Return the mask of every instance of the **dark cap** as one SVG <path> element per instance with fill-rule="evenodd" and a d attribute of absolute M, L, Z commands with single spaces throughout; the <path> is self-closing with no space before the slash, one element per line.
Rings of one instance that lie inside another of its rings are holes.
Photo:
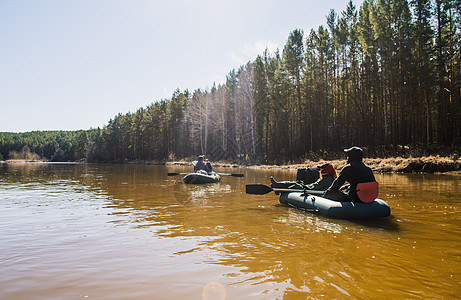
<path fill-rule="evenodd" d="M 360 148 L 356 146 L 353 146 L 353 147 L 346 149 L 344 149 L 344 152 L 347 154 L 348 158 L 348 162 L 357 161 L 361 161 L 363 157 L 363 150 Z"/>
<path fill-rule="evenodd" d="M 360 147 L 354 146 L 353 147 L 346 149 L 344 149 L 344 152 L 348 153 L 346 154 L 353 153 L 359 153 L 357 152 L 363 153 L 363 151 Z"/>

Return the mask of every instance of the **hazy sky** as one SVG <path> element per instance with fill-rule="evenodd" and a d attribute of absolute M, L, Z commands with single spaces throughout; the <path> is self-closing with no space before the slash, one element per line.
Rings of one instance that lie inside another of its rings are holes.
<path fill-rule="evenodd" d="M 176 89 L 184 90 L 209 89 L 213 83 L 224 83 L 226 74 L 253 59 L 267 47 L 272 54 L 278 48 L 282 50 L 290 32 L 295 29 L 303 29 L 306 37 L 311 30 L 326 24 L 326 16 L 332 8 L 339 14 L 346 8 L 348 0 L 282 0 L 278 1 L 268 0 L 167 0 L 163 1 L 147 0 L 0 0 L 0 131 L 22 132 L 36 130 L 75 130 L 102 127 L 118 113 L 134 112 L 140 108 L 162 99 L 169 99 Z M 359 8 L 362 0 L 354 0 L 354 4 Z"/>

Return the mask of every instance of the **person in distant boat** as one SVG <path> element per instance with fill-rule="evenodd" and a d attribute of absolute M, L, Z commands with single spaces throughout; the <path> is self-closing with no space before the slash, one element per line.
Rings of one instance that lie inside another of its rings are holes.
<path fill-rule="evenodd" d="M 212 172 L 212 168 L 211 164 L 207 158 L 206 155 L 203 155 L 204 163 L 205 161 L 206 171 L 210 173 Z"/>
<path fill-rule="evenodd" d="M 207 160 L 205 155 L 200 155 L 199 157 L 198 155 L 198 160 L 197 162 L 194 166 L 194 172 L 196 172 L 200 170 L 203 170 L 208 173 L 212 172 L 212 168 L 211 163 Z"/>
<path fill-rule="evenodd" d="M 358 202 L 371 202 L 369 196 L 367 196 L 363 193 L 374 195 L 375 199 L 377 196 L 378 185 L 375 179 L 372 169 L 367 165 L 362 162 L 363 156 L 363 150 L 360 148 L 355 146 L 348 149 L 343 149 L 347 156 L 347 165 L 342 168 L 339 175 L 325 192 L 324 197 L 335 201 Z M 367 183 L 361 185 L 361 189 L 360 195 L 365 195 L 359 197 L 357 187 L 360 183 Z M 350 184 L 344 185 L 347 181 Z"/>
<path fill-rule="evenodd" d="M 336 173 L 334 167 L 329 163 L 325 163 L 325 164 L 317 166 L 317 169 L 320 170 L 321 177 L 313 183 L 306 184 L 302 181 L 299 180 L 295 181 L 290 181 L 278 182 L 271 176 L 271 188 L 290 188 L 297 189 L 314 190 L 318 190 L 323 191 L 330 187 L 330 186 L 336 177 Z"/>

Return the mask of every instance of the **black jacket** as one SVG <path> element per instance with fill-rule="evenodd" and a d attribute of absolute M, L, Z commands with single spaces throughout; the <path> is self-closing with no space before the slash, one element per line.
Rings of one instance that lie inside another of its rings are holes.
<path fill-rule="evenodd" d="M 209 173 L 210 172 L 212 172 L 212 167 L 210 162 L 203 162 L 203 160 L 198 160 L 194 167 L 194 172 L 198 171 L 199 170 L 204 170 Z"/>
<path fill-rule="evenodd" d="M 346 181 L 350 184 L 350 188 L 349 195 L 357 198 L 356 191 L 356 187 L 358 183 L 367 182 L 371 182 L 376 181 L 372 169 L 361 161 L 352 161 L 344 167 L 341 171 L 339 175 L 334 181 L 329 189 L 332 190 L 338 190 Z"/>

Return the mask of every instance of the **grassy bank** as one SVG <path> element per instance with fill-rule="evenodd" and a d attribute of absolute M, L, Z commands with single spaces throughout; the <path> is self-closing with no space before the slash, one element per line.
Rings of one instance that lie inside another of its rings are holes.
<path fill-rule="evenodd" d="M 445 157 L 437 156 L 415 157 L 403 158 L 404 157 L 382 158 L 365 158 L 364 162 L 372 168 L 376 172 L 391 172 L 414 173 L 443 173 L 448 172 L 457 173 L 461 173 L 461 161 L 458 156 Z M 255 168 L 276 169 L 274 168 L 292 169 L 296 169 L 300 167 L 305 167 L 309 166 L 313 167 L 328 162 L 332 164 L 338 172 L 347 163 L 346 159 L 339 159 L 329 160 L 319 159 L 317 160 L 306 160 L 301 163 L 276 165 L 266 164 L 257 164 L 245 163 L 245 167 Z M 233 163 L 220 161 L 212 162 L 214 167 L 238 167 L 242 165 Z M 166 165 L 180 165 L 191 166 L 191 162 L 186 160 L 180 160 L 182 161 L 166 162 Z"/>
<path fill-rule="evenodd" d="M 0 163 L 7 163 L 11 164 L 18 163 L 31 163 L 36 162 L 34 163 L 41 162 L 49 162 L 45 159 L 8 159 L 10 160 L 2 161 L 0 159 Z"/>
<path fill-rule="evenodd" d="M 374 172 L 419 173 L 457 173 L 461 174 L 461 160 L 458 155 L 453 155 L 445 157 L 438 156 L 408 157 L 367 158 L 363 161 L 372 168 Z M 307 159 L 302 162 L 297 163 L 275 164 L 269 164 L 253 163 L 248 161 L 240 162 L 212 161 L 212 165 L 215 167 L 237 168 L 242 166 L 250 168 L 271 169 L 296 169 L 300 167 L 314 167 L 328 162 L 332 164 L 337 171 L 341 170 L 347 163 L 346 159 L 334 159 L 328 160 L 320 158 L 311 160 Z M 154 161 L 115 161 L 111 163 L 149 164 L 154 165 L 183 166 L 192 166 L 191 160 L 184 159 L 182 160 L 164 162 Z M 15 163 L 38 162 L 46 162 L 42 159 L 29 160 L 21 159 L 11 159 L 13 160 L 0 161 L 0 163 Z"/>

